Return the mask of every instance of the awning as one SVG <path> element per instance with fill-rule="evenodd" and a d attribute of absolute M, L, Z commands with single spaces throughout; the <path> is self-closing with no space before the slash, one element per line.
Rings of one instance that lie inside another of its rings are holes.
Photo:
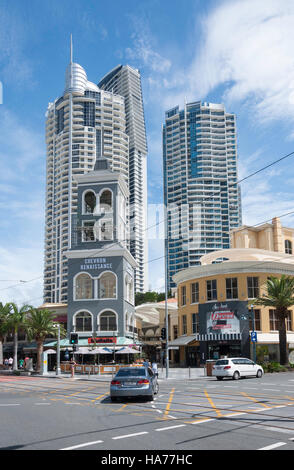
<path fill-rule="evenodd" d="M 190 343 L 195 341 L 196 339 L 196 335 L 183 335 L 185 336 L 181 336 L 172 341 L 168 343 L 168 346 L 184 346 L 189 344 Z"/>
<path fill-rule="evenodd" d="M 139 354 L 140 352 L 140 351 L 127 347 L 125 347 L 116 352 L 116 354 Z"/>

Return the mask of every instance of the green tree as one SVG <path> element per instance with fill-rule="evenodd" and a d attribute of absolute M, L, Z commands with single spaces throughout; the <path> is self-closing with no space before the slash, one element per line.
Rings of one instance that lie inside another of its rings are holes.
<path fill-rule="evenodd" d="M 18 351 L 18 331 L 25 326 L 26 315 L 33 307 L 29 305 L 24 305 L 19 308 L 14 302 L 8 303 L 10 312 L 8 318 L 8 330 L 13 333 L 14 340 L 13 351 L 13 370 L 18 370 L 18 359 L 17 355 Z"/>
<path fill-rule="evenodd" d="M 283 275 L 279 278 L 272 276 L 269 277 L 265 285 L 266 293 L 254 300 L 254 304 L 272 308 L 275 309 L 278 320 L 279 341 L 280 359 L 280 363 L 284 365 L 288 364 L 286 319 L 288 316 L 288 309 L 294 305 L 294 278 Z"/>
<path fill-rule="evenodd" d="M 9 331 L 9 325 L 8 320 L 11 308 L 10 309 L 10 304 L 6 303 L 7 304 L 2 304 L 0 301 L 0 364 L 3 364 L 3 345 L 4 339 L 6 335 Z"/>
<path fill-rule="evenodd" d="M 25 328 L 27 332 L 28 336 L 30 340 L 34 339 L 37 344 L 37 361 L 36 372 L 39 373 L 41 372 L 41 367 L 42 355 L 44 347 L 44 340 L 50 335 L 56 337 L 58 333 L 58 328 L 57 328 L 55 319 L 57 314 L 48 309 L 38 309 L 32 308 L 29 312 L 25 324 Z M 60 325 L 60 333 L 61 337 L 65 337 L 66 333 L 62 325 Z"/>

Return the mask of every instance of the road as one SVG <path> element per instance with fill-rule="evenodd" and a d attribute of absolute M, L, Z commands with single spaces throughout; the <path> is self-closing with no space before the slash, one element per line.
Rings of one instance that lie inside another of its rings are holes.
<path fill-rule="evenodd" d="M 5 423 L 0 434 L 0 449 L 23 450 L 119 450 L 123 451 L 139 449 L 146 450 L 294 450 L 294 373 L 280 373 L 278 374 L 266 374 L 262 379 L 250 378 L 237 381 L 227 380 L 219 382 L 212 378 L 203 378 L 182 381 L 170 380 L 159 380 L 160 391 L 152 403 L 134 399 L 112 404 L 109 397 L 109 382 L 35 377 L 20 377 L 0 376 L 0 423 Z"/>

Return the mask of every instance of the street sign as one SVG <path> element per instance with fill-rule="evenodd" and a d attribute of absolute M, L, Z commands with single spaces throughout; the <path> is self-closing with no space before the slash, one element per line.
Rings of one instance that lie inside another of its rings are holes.
<path fill-rule="evenodd" d="M 252 343 L 256 343 L 257 341 L 257 333 L 256 331 L 252 331 L 251 334 L 251 341 Z"/>

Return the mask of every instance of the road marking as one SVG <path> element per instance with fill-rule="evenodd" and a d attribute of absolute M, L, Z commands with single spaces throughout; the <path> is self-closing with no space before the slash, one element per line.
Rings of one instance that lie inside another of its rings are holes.
<path fill-rule="evenodd" d="M 45 405 L 46 406 L 47 405 L 48 406 L 52 404 L 50 403 L 36 403 L 34 404 L 40 406 L 41 405 Z"/>
<path fill-rule="evenodd" d="M 131 434 L 120 436 L 112 437 L 113 440 L 123 439 L 126 438 L 133 437 L 145 434 L 148 434 L 148 432 L 140 432 L 138 433 Z"/>
<path fill-rule="evenodd" d="M 259 403 L 261 402 L 255 398 L 250 396 L 246 393 L 245 392 L 241 392 L 242 395 L 248 398 L 256 403 L 257 403 L 265 408 L 269 409 L 270 407 L 267 405 L 263 403 Z"/>
<path fill-rule="evenodd" d="M 124 404 L 118 409 L 114 411 L 116 412 L 120 412 L 121 411 L 128 406 L 128 404 Z"/>
<path fill-rule="evenodd" d="M 91 402 L 95 402 L 101 398 L 109 394 L 107 393 L 103 393 L 105 394 L 100 395 L 94 399 L 92 400 L 91 401 Z"/>
<path fill-rule="evenodd" d="M 222 414 L 218 408 L 216 407 L 214 403 L 209 396 L 206 390 L 204 390 L 205 395 L 211 406 L 214 410 L 219 418 L 220 417 L 222 416 Z"/>
<path fill-rule="evenodd" d="M 0 406 L 5 406 L 3 407 L 8 406 L 20 406 L 20 404 L 0 404 Z"/>
<path fill-rule="evenodd" d="M 278 442 L 278 443 L 270 445 L 269 446 L 258 449 L 259 450 L 270 450 L 275 448 L 280 447 L 284 445 L 286 445 L 286 443 L 282 442 Z"/>
<path fill-rule="evenodd" d="M 167 427 L 155 429 L 155 431 L 159 432 L 162 431 L 173 429 L 177 428 L 184 427 L 187 425 L 185 424 L 180 424 L 182 425 L 178 425 Z"/>
<path fill-rule="evenodd" d="M 97 441 L 89 442 L 82 444 L 61 449 L 59 450 L 69 450 L 85 447 L 101 443 L 103 443 L 102 439 Z"/>
<path fill-rule="evenodd" d="M 175 390 L 175 388 L 171 388 L 173 389 L 171 390 L 168 402 L 166 406 L 166 408 L 164 412 L 165 417 L 167 418 L 167 416 L 169 412 L 173 398 Z"/>

